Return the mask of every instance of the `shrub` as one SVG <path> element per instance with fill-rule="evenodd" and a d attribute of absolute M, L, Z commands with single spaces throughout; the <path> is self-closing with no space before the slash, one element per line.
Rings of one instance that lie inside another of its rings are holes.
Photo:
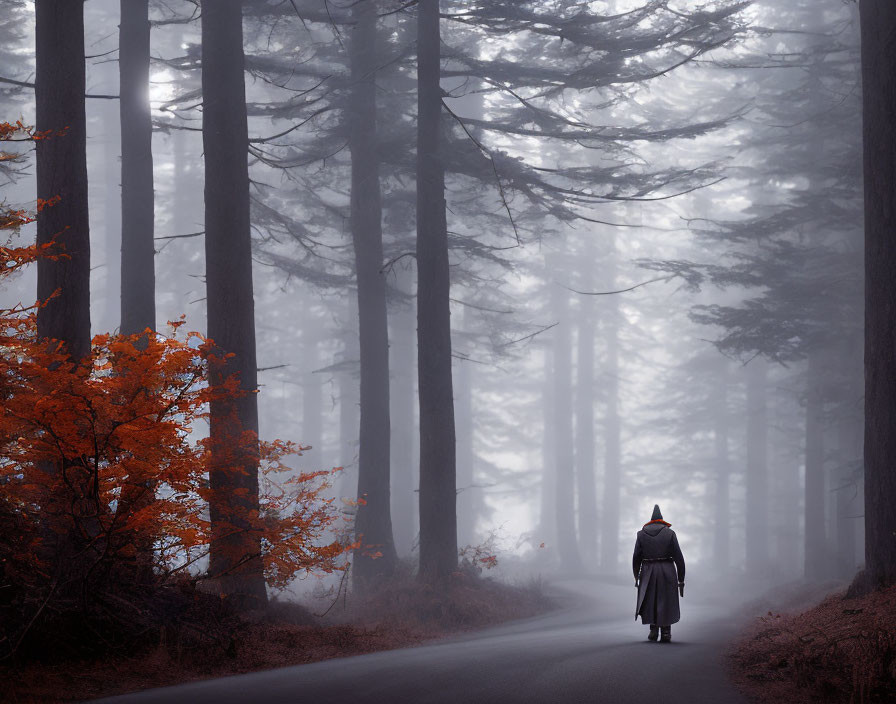
<path fill-rule="evenodd" d="M 214 448 L 195 433 L 208 416 L 208 402 L 243 395 L 236 377 L 211 386 L 207 381 L 217 362 L 211 341 L 196 333 L 181 334 L 182 320 L 170 324 L 168 334 L 96 335 L 88 358 L 72 361 L 60 343 L 37 338 L 35 313 L 43 303 L 0 310 L 0 524 L 0 660 L 15 655 L 89 653 L 160 638 L 179 622 L 217 643 L 221 639 L 208 624 L 226 624 L 230 617 L 215 598 L 197 590 L 198 567 L 208 555 L 211 530 L 250 530 L 260 535 L 261 555 L 240 556 L 244 559 L 262 559 L 269 585 L 281 588 L 302 572 L 344 570 L 340 557 L 353 547 L 327 538 L 338 514 L 322 496 L 330 471 L 294 475 L 284 460 L 303 451 L 300 445 L 279 441 L 259 443 L 254 433 L 245 432 L 236 440 L 259 447 L 261 497 L 259 508 L 233 526 L 210 525 L 207 508 L 211 494 L 207 474 L 212 449 L 219 463 L 231 448 Z M 65 257 L 52 243 L 46 246 L 0 247 L 0 282 L 39 257 Z M 0 227 L 13 235 L 53 202 L 40 202 L 33 212 L 2 207 Z M 0 140 L 42 138 L 23 125 L 0 124 Z M 245 466 L 236 463 L 226 471 L 247 472 Z"/>

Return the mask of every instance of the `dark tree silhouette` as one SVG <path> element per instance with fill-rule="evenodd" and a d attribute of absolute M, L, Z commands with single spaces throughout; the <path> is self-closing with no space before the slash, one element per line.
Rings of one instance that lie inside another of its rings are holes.
<path fill-rule="evenodd" d="M 45 304 L 37 310 L 37 332 L 39 337 L 62 345 L 72 360 L 77 362 L 89 357 L 91 341 L 90 303 L 90 249 L 86 145 L 84 5 L 82 0 L 38 0 L 35 4 L 35 45 L 36 63 L 35 82 L 36 128 L 43 137 L 36 143 L 36 175 L 38 204 L 58 198 L 58 202 L 42 211 L 37 223 L 37 245 L 56 243 L 53 249 L 59 258 L 39 258 L 37 264 L 37 297 Z M 97 554 L 97 547 L 78 530 L 57 535 L 46 521 L 42 526 L 43 533 L 42 556 L 55 578 L 69 579 Z M 80 499 L 70 506 L 91 533 L 96 526 L 90 516 L 92 507 L 87 499 L 94 488 L 79 477 L 74 488 Z M 41 509 L 49 515 L 69 510 L 67 494 L 56 489 L 48 489 L 43 493 Z M 68 461 L 46 464 L 47 474 L 64 476 Z"/>
<path fill-rule="evenodd" d="M 241 0 L 205 0 L 202 4 L 202 47 L 203 143 L 205 163 L 205 238 L 208 332 L 220 355 L 229 355 L 211 377 L 212 384 L 220 384 L 225 377 L 236 373 L 245 394 L 234 401 L 211 401 L 210 434 L 212 453 L 210 472 L 212 534 L 209 574 L 220 580 L 222 593 L 242 604 L 251 605 L 266 601 L 260 538 L 248 519 L 259 508 L 257 377 L 247 154 L 248 134 L 244 74 L 244 57 Z"/>
<path fill-rule="evenodd" d="M 155 329 L 154 214 L 152 128 L 149 100 L 150 42 L 149 0 L 120 0 L 121 19 L 119 39 L 121 141 L 122 236 L 121 251 L 121 332 L 126 335 L 140 333 L 147 329 Z"/>
<path fill-rule="evenodd" d="M 149 0 L 120 0 L 119 46 L 121 165 L 121 213 L 120 332 L 124 335 L 138 334 L 155 329 L 154 202 L 152 139 L 152 124 L 149 97 L 150 63 Z M 154 498 L 154 487 L 151 483 L 144 487 L 130 486 L 125 488 L 117 509 L 124 517 L 131 511 L 147 506 Z M 143 535 L 141 540 L 129 534 L 124 539 L 138 541 L 136 553 L 137 561 L 145 570 L 151 570 L 153 551 L 152 537 Z M 112 224 L 107 222 L 107 252 L 112 244 Z M 106 290 L 106 297 L 113 300 L 114 291 Z M 111 206 L 107 205 L 106 218 L 110 217 Z"/>
<path fill-rule="evenodd" d="M 862 72 L 864 87 L 864 126 L 866 249 L 865 258 L 866 289 L 865 342 L 865 511 L 867 583 L 873 587 L 896 584 L 896 471 L 892 468 L 896 454 L 896 292 L 893 283 L 896 272 L 896 127 L 896 47 L 893 42 L 896 31 L 896 5 L 888 0 L 863 0 L 860 4 L 862 40 Z"/>
<path fill-rule="evenodd" d="M 442 94 L 440 83 L 441 42 L 439 0 L 421 0 L 418 4 L 417 232 L 418 300 L 418 371 L 420 418 L 420 575 L 422 579 L 436 581 L 446 578 L 457 566 L 456 492 L 456 457 L 453 395 L 449 291 L 450 285 L 444 167 L 441 136 Z"/>
<path fill-rule="evenodd" d="M 389 349 L 385 277 L 383 271 L 382 212 L 380 177 L 377 149 L 376 69 L 379 59 L 377 48 L 377 2 L 370 1 L 353 5 L 355 23 L 351 43 L 351 65 L 352 87 L 351 108 L 348 112 L 351 156 L 351 228 L 355 255 L 359 320 L 361 373 L 360 386 L 360 437 L 358 479 L 358 496 L 364 500 L 357 511 L 356 530 L 363 544 L 355 553 L 353 566 L 355 579 L 387 576 L 393 571 L 397 558 L 393 540 L 390 499 L 390 412 Z"/>
<path fill-rule="evenodd" d="M 37 243 L 43 244 L 55 241 L 63 247 L 65 256 L 56 260 L 39 259 L 37 269 L 37 294 L 41 301 L 52 298 L 37 314 L 38 335 L 62 341 L 74 359 L 84 358 L 90 351 L 90 251 L 88 205 L 88 183 L 86 158 L 85 57 L 83 0 L 38 0 L 35 5 L 36 73 L 35 79 L 36 129 L 49 137 L 38 141 L 36 158 L 37 196 L 44 201 L 59 197 L 58 204 L 44 210 L 37 223 Z"/>

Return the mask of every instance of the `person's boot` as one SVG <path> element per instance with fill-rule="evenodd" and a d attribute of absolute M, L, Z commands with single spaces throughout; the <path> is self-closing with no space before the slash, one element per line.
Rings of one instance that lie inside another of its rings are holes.
<path fill-rule="evenodd" d="M 659 634 L 658 627 L 654 624 L 650 624 L 650 631 L 648 636 L 648 640 L 653 641 L 657 641 Z"/>
<path fill-rule="evenodd" d="M 671 642 L 671 626 L 663 626 L 661 629 L 661 637 L 660 642 L 666 643 Z"/>

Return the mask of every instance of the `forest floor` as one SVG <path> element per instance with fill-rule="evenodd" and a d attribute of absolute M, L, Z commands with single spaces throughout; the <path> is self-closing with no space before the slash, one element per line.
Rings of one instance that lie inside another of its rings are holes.
<path fill-rule="evenodd" d="M 459 575 L 442 595 L 410 578 L 394 581 L 366 597 L 347 596 L 322 618 L 295 604 L 274 601 L 268 611 L 241 620 L 238 628 L 224 640 L 211 638 L 203 649 L 194 643 L 166 642 L 163 635 L 156 647 L 142 652 L 110 656 L 96 660 L 48 664 L 32 663 L 14 668 L 0 666 L 0 702 L 76 702 L 139 690 L 405 647 L 548 612 L 556 606 L 537 581 L 524 586 L 512 586 L 492 580 Z"/>
<path fill-rule="evenodd" d="M 751 613 L 764 612 L 745 631 L 730 653 L 731 674 L 737 685 L 751 700 L 759 703 L 786 702 L 793 704 L 828 702 L 859 704 L 896 701 L 896 587 L 854 598 L 846 598 L 846 587 L 822 596 L 818 594 L 818 586 L 805 586 L 788 589 L 774 599 L 779 610 L 767 609 L 768 603 L 754 602 Z M 810 608 L 796 606 L 808 602 L 816 604 Z"/>

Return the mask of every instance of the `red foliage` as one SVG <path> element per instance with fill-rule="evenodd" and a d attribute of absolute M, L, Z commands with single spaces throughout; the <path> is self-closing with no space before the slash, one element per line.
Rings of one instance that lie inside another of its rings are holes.
<path fill-rule="evenodd" d="M 732 673 L 740 687 L 756 702 L 790 702 L 794 704 L 816 702 L 891 702 L 896 688 L 896 586 L 853 599 L 845 598 L 843 593 L 832 594 L 816 606 L 802 613 L 785 615 L 769 612 L 750 627 L 731 654 Z"/>
<path fill-rule="evenodd" d="M 489 570 L 498 566 L 498 560 L 496 544 L 497 538 L 496 533 L 492 532 L 484 542 L 476 546 L 468 545 L 460 549 L 458 554 L 460 559 L 459 569 L 463 570 L 467 570 L 477 574 L 481 573 L 483 568 Z"/>
<path fill-rule="evenodd" d="M 147 536 L 157 545 L 157 569 L 176 572 L 206 555 L 210 529 L 205 511 L 209 494 L 206 476 L 210 449 L 208 440 L 197 440 L 193 431 L 206 417 L 210 391 L 207 384 L 206 341 L 195 332 L 179 340 L 176 331 L 167 336 L 146 333 L 130 337 L 103 335 L 95 336 L 90 358 L 75 367 L 61 350 L 36 342 L 30 315 L 3 321 L 3 327 L 14 332 L 3 340 L 0 350 L 0 390 L 5 402 L 0 418 L 0 481 L 6 485 L 7 504 L 24 517 L 52 523 L 56 532 L 73 531 L 85 541 L 103 543 L 102 559 L 133 558 L 134 537 Z M 329 472 L 291 475 L 285 457 L 300 454 L 300 446 L 279 441 L 261 444 L 262 492 L 261 511 L 249 520 L 262 532 L 266 569 L 272 586 L 285 586 L 299 571 L 337 569 L 336 559 L 345 549 L 338 543 L 318 545 L 337 515 L 320 496 Z M 25 554 L 36 560 L 39 532 L 35 532 Z M 46 509 L 46 496 L 53 496 L 53 516 L 31 510 Z M 215 393 L 236 393 L 231 385 L 217 388 Z M 143 501 L 145 492 L 154 492 L 153 501 Z"/>
<path fill-rule="evenodd" d="M 43 303 L 0 310 L 0 485 L 0 659 L 15 652 L 35 623 L 76 609 L 81 620 L 104 599 L 128 604 L 144 618 L 158 590 L 184 575 L 199 579 L 195 564 L 207 556 L 210 538 L 208 469 L 212 448 L 203 431 L 210 400 L 234 398 L 242 393 L 235 378 L 210 386 L 209 373 L 215 362 L 212 343 L 197 333 L 181 333 L 182 320 L 171 324 L 169 334 L 96 335 L 88 358 L 73 363 L 59 343 L 37 339 L 35 312 Z M 345 570 L 341 556 L 356 546 L 333 541 L 330 535 L 339 514 L 322 495 L 331 472 L 293 473 L 286 463 L 287 457 L 301 454 L 302 446 L 281 441 L 259 443 L 254 433 L 243 433 L 242 443 L 260 448 L 261 498 L 258 510 L 239 518 L 238 526 L 215 526 L 215 530 L 248 530 L 260 535 L 266 577 L 271 587 L 284 587 L 301 572 Z M 0 281 L 40 257 L 65 256 L 53 246 L 0 247 Z M 42 201 L 32 210 L 0 209 L 0 228 L 15 233 L 54 201 Z M 21 124 L 0 123 L 0 141 L 45 139 Z M 228 454 L 215 447 L 217 462 Z M 134 604 L 134 592 L 139 592 L 143 605 Z M 241 464 L 230 471 L 247 472 Z"/>

